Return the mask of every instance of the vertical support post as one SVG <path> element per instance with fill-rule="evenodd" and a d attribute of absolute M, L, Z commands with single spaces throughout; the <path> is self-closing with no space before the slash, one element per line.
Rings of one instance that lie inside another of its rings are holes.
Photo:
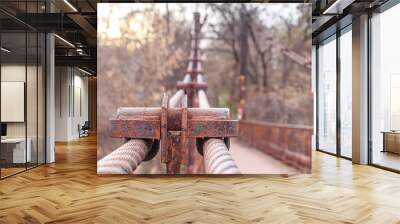
<path fill-rule="evenodd" d="M 191 75 L 192 81 L 197 79 L 197 77 L 199 70 L 199 64 L 198 66 L 199 58 L 198 59 L 199 51 L 199 43 L 200 23 L 200 13 L 196 12 L 193 14 L 194 18 L 194 34 L 192 38 L 192 46 L 193 58 L 192 62 Z M 194 88 L 190 88 L 187 92 L 188 98 L 188 107 L 195 107 L 196 95 Z"/>
<path fill-rule="evenodd" d="M 368 136 L 368 64 L 368 15 L 364 14 L 354 19 L 352 26 L 352 62 L 352 106 L 352 159 L 354 163 L 363 164 L 368 164 L 368 144 L 369 146 Z"/>
<path fill-rule="evenodd" d="M 318 47 L 317 46 L 313 46 L 312 49 L 312 83 L 313 103 L 313 114 L 314 112 L 313 121 L 313 126 L 312 145 L 312 150 L 316 150 L 317 148 L 317 134 L 318 130 L 317 129 L 318 125 L 317 123 L 317 119 L 318 113 L 317 115 L 318 110 L 317 103 L 318 100 L 317 95 L 317 84 L 318 86 L 317 77 L 317 70 L 316 72 L 317 64 L 317 51 Z"/>
<path fill-rule="evenodd" d="M 188 144 L 191 139 L 188 139 L 187 135 L 188 123 L 188 117 L 187 106 L 188 108 L 187 101 L 187 97 L 185 94 L 182 99 L 182 123 L 181 142 L 181 158 L 180 163 L 185 164 L 189 163 L 188 162 L 188 152 L 190 149 Z"/>
<path fill-rule="evenodd" d="M 161 114 L 160 119 L 161 124 L 160 126 L 161 128 L 160 133 L 161 137 L 160 142 L 161 158 L 161 162 L 163 163 L 167 163 L 170 159 L 168 154 L 167 135 L 168 135 L 167 128 L 167 121 L 169 102 L 168 95 L 164 93 L 162 100 Z"/>
<path fill-rule="evenodd" d="M 170 158 L 167 163 L 167 174 L 179 174 L 180 172 L 181 148 L 182 144 L 180 140 L 182 131 L 169 131 L 168 134 L 168 140 L 169 138 L 168 147 L 171 149 L 169 150 Z"/>
<path fill-rule="evenodd" d="M 2 176 L 1 172 L 2 168 L 2 157 L 1 152 L 3 151 L 2 146 L 2 144 L 0 144 L 0 180 Z M 0 84 L 1 82 L 2 74 L 1 70 L 2 64 L 2 54 L 0 51 Z M 2 47 L 2 23 L 0 23 L 0 47 Z M 1 105 L 1 101 L 0 103 L 0 124 L 2 124 L 1 119 L 1 112 L 2 108 Z M 1 95 L 1 84 L 0 87 L 0 99 L 2 98 Z"/>
<path fill-rule="evenodd" d="M 193 40 L 194 46 L 192 46 L 193 57 L 192 64 L 192 72 L 191 74 L 192 82 L 196 82 L 200 67 L 198 63 L 199 63 L 199 49 L 200 17 L 200 13 L 196 12 L 193 14 L 194 22 L 194 31 Z M 195 154 L 197 150 L 194 148 L 196 147 L 195 140 L 190 138 L 186 138 L 185 146 L 182 147 L 186 149 L 185 161 L 187 172 L 192 173 L 194 168 L 194 164 L 196 160 Z M 198 107 L 198 97 L 195 88 L 189 89 L 186 104 L 189 107 Z M 187 128 L 187 111 L 185 108 L 182 117 L 182 124 L 182 128 Z M 186 119 L 186 122 L 183 121 Z M 182 138 L 185 138 L 183 135 Z"/>
<path fill-rule="evenodd" d="M 54 143 L 55 133 L 55 42 L 53 33 L 47 33 L 46 36 L 46 81 L 46 142 L 46 163 L 50 163 L 55 162 L 55 147 Z M 49 1 L 46 1 L 46 12 L 53 12 L 54 8 L 53 4 Z"/>
<path fill-rule="evenodd" d="M 336 152 L 337 156 L 341 156 L 341 87 L 340 89 L 341 83 L 341 70 L 340 53 L 341 55 L 340 48 L 340 40 L 341 32 L 338 26 L 336 33 Z"/>
<path fill-rule="evenodd" d="M 241 9 L 240 16 L 241 17 L 240 24 L 240 34 L 239 38 L 240 46 L 240 64 L 239 62 L 240 69 L 239 67 L 240 72 L 239 85 L 240 90 L 239 95 L 238 116 L 239 121 L 240 120 L 245 118 L 245 114 L 244 110 L 246 97 L 246 84 L 247 68 L 248 46 L 248 34 L 247 19 L 244 6 L 243 4 Z"/>

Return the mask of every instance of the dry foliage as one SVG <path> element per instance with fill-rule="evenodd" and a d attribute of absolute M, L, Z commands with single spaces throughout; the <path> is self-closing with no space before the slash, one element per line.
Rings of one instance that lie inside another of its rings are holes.
<path fill-rule="evenodd" d="M 208 95 L 211 105 L 218 107 L 229 107 L 235 115 L 238 98 L 238 86 L 240 55 L 240 43 L 241 22 L 245 18 L 245 24 L 248 28 L 248 42 L 249 48 L 247 65 L 247 95 L 246 114 L 247 118 L 278 123 L 293 123 L 310 125 L 312 121 L 311 71 L 282 56 L 280 49 L 286 47 L 305 57 L 311 57 L 311 17 L 309 5 L 298 4 L 295 8 L 291 6 L 293 15 L 289 14 L 284 16 L 268 10 L 271 4 L 209 4 L 201 4 L 203 11 L 199 10 L 202 16 L 208 14 L 209 18 L 203 27 L 203 39 L 206 43 L 204 51 L 204 62 L 205 76 L 209 84 Z M 109 119 L 115 116 L 118 107 L 127 106 L 160 106 L 162 92 L 168 92 L 173 95 L 175 83 L 183 78 L 186 69 L 190 46 L 190 29 L 193 24 L 191 20 L 181 18 L 189 9 L 183 5 L 178 4 L 174 11 L 169 9 L 167 4 L 150 4 L 146 8 L 134 10 L 119 19 L 121 35 L 117 39 L 105 33 L 98 33 L 98 136 L 99 158 L 104 156 L 121 143 L 121 140 L 114 140 L 109 137 Z M 101 18 L 108 28 L 115 25 L 108 17 Z M 118 13 L 118 8 L 110 3 L 110 13 Z M 164 5 L 166 10 L 159 11 Z"/>
<path fill-rule="evenodd" d="M 282 53 L 282 49 L 286 48 L 307 59 L 311 59 L 311 9 L 309 4 L 295 4 L 287 14 L 274 10 L 270 10 L 269 6 L 277 4 L 207 4 L 212 12 L 221 19 L 208 24 L 210 33 L 206 34 L 206 39 L 212 40 L 210 46 L 206 49 L 207 57 L 205 68 L 207 72 L 208 81 L 211 86 L 209 93 L 216 104 L 220 106 L 228 106 L 235 113 L 238 100 L 238 82 L 240 58 L 240 37 L 242 30 L 240 25 L 243 21 L 248 30 L 247 38 L 248 46 L 248 58 L 245 68 L 247 80 L 247 96 L 245 112 L 246 119 L 259 120 L 278 123 L 312 125 L 313 101 L 311 90 L 311 71 L 307 68 L 286 57 Z M 222 83 L 225 88 L 220 88 Z"/>
<path fill-rule="evenodd" d="M 105 155 L 122 141 L 109 138 L 109 119 L 115 116 L 116 111 L 120 107 L 137 107 L 158 106 L 160 105 L 162 93 L 168 89 L 171 93 L 176 82 L 180 80 L 184 71 L 186 64 L 187 53 L 189 49 L 188 28 L 186 21 L 174 21 L 172 17 L 168 20 L 161 16 L 157 9 L 149 10 L 133 11 L 120 20 L 121 37 L 117 39 L 115 38 L 110 38 L 106 35 L 99 35 L 98 42 L 98 110 L 99 159 Z M 113 26 L 110 20 L 106 20 L 108 26 Z"/>

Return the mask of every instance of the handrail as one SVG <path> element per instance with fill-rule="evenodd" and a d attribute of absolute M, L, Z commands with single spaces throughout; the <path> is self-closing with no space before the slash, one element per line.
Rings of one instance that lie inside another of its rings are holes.
<path fill-rule="evenodd" d="M 309 130 L 313 130 L 313 127 L 311 126 L 306 125 L 290 124 L 275 123 L 263 121 L 259 121 L 255 120 L 245 119 L 246 120 L 241 120 L 240 123 L 249 123 L 257 125 L 265 125 L 282 128 L 300 129 Z"/>

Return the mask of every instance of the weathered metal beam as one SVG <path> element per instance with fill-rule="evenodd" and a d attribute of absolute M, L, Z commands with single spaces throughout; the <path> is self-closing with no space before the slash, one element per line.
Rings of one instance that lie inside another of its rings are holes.
<path fill-rule="evenodd" d="M 95 70 L 96 70 L 97 62 L 95 57 L 87 56 L 55 56 L 55 65 L 58 66 L 81 66 L 93 68 Z"/>
<path fill-rule="evenodd" d="M 155 139 L 161 139 L 160 129 L 161 123 L 160 125 L 160 120 L 143 120 L 135 119 L 133 120 L 111 120 L 111 132 L 110 137 L 130 138 L 134 138 Z"/>
<path fill-rule="evenodd" d="M 195 120 L 189 120 L 188 123 L 188 127 L 187 134 L 188 132 L 188 137 L 197 138 L 228 137 L 236 137 L 238 134 L 238 130 L 237 121 L 233 120 L 199 120 L 193 119 Z"/>
<path fill-rule="evenodd" d="M 135 119 L 141 119 L 145 118 L 149 120 L 152 118 L 156 120 L 160 119 L 162 108 L 156 107 L 120 107 L 117 112 L 116 119 L 124 120 Z M 201 119 L 199 118 L 221 119 L 228 119 L 230 115 L 230 112 L 228 108 L 188 108 L 188 118 L 191 119 L 196 118 Z M 182 112 L 182 108 L 168 108 L 168 116 L 171 116 L 167 119 L 170 121 L 174 119 L 174 117 L 180 117 Z"/>
<path fill-rule="evenodd" d="M 83 29 L 67 16 L 69 14 L 61 13 L 18 13 L 16 16 L 17 18 L 35 28 L 43 32 L 56 32 L 75 31 L 79 31 Z"/>
<path fill-rule="evenodd" d="M 192 90 L 196 90 L 203 89 L 203 90 L 207 89 L 207 84 L 205 83 L 191 83 L 177 82 L 176 86 L 178 89 L 182 89 L 186 91 Z"/>
<path fill-rule="evenodd" d="M 188 110 L 182 109 L 184 110 L 179 110 L 174 113 L 170 113 L 167 110 L 167 115 L 163 118 L 155 116 L 142 116 L 142 118 L 134 117 L 127 119 L 119 119 L 111 120 L 111 137 L 128 138 L 161 139 L 161 121 L 166 118 L 167 122 L 166 127 L 168 131 L 185 131 L 187 136 L 191 138 L 220 137 L 232 137 L 238 135 L 237 124 L 237 120 L 229 120 L 220 116 L 208 116 L 210 115 L 196 117 Z M 181 117 L 187 117 L 185 122 Z"/>
<path fill-rule="evenodd" d="M 95 38 L 97 34 L 96 28 L 93 27 L 87 20 L 87 19 L 80 14 L 78 13 L 76 13 L 71 14 L 67 14 L 70 19 L 72 20 L 84 30 L 90 37 Z"/>

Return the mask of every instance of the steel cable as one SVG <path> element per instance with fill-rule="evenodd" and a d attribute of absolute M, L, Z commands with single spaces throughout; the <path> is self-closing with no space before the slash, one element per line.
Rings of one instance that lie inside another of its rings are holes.
<path fill-rule="evenodd" d="M 121 146 L 105 157 L 98 161 L 97 166 L 97 174 L 133 174 L 135 170 L 140 164 L 144 159 L 149 151 L 149 148 L 145 141 L 141 139 L 132 139 L 127 142 Z"/>

